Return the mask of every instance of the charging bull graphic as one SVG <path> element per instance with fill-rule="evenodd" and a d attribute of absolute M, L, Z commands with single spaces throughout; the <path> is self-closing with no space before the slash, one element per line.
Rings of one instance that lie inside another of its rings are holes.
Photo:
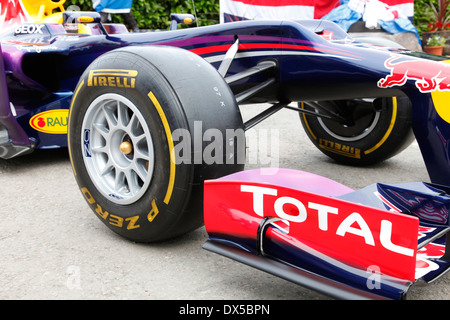
<path fill-rule="evenodd" d="M 381 88 L 387 88 L 395 86 L 402 86 L 409 80 L 415 80 L 416 87 L 423 93 L 427 93 L 435 91 L 450 91 L 450 64 L 447 64 L 429 60 L 415 59 L 404 60 L 404 56 L 396 55 L 392 55 L 392 57 L 386 60 L 384 64 L 386 68 L 391 70 L 390 74 L 384 78 L 379 80 L 377 85 Z"/>

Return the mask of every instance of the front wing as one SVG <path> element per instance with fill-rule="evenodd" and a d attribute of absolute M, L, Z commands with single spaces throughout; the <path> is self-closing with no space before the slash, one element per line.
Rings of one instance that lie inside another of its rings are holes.
<path fill-rule="evenodd" d="M 305 172 L 283 169 L 261 169 L 241 172 L 219 179 L 205 182 L 205 226 L 209 236 L 204 248 L 243 263 L 336 298 L 353 299 L 404 299 L 409 287 L 419 279 L 429 282 L 437 278 L 449 269 L 450 261 L 445 254 L 445 240 L 449 227 L 448 210 L 450 198 L 445 187 L 424 183 L 417 183 L 395 186 L 375 184 L 361 190 L 356 191 L 324 177 Z"/>

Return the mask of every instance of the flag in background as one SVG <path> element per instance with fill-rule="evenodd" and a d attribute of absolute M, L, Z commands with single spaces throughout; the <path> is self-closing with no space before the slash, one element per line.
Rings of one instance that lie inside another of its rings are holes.
<path fill-rule="evenodd" d="M 390 9 L 394 9 L 397 10 L 400 14 L 409 18 L 412 19 L 414 15 L 414 0 L 379 0 L 382 2 L 386 4 L 392 8 Z"/>
<path fill-rule="evenodd" d="M 307 19 L 317 19 L 329 12 L 332 9 L 340 4 L 338 0 L 220 0 L 220 23 L 243 20 L 274 19 L 281 20 L 292 19 L 296 20 Z"/>
<path fill-rule="evenodd" d="M 333 9 L 341 5 L 341 0 L 220 0 L 220 23 L 235 21 L 246 20 L 270 19 L 285 20 L 293 19 L 295 20 L 310 19 L 319 19 L 326 15 Z M 412 18 L 414 10 L 414 0 L 381 0 L 383 2 L 399 11 L 403 15 L 407 17 Z"/>

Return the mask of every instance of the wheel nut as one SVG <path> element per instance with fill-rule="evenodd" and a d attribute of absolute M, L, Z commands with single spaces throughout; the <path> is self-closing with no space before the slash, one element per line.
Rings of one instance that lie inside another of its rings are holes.
<path fill-rule="evenodd" d="M 119 148 L 121 152 L 127 155 L 131 153 L 132 151 L 132 145 L 129 141 L 125 141 L 121 143 Z"/>

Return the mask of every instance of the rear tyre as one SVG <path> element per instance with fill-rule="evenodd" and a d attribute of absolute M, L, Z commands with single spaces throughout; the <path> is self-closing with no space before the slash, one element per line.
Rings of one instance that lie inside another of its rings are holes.
<path fill-rule="evenodd" d="M 411 125 L 412 119 L 412 110 L 410 100 L 404 97 L 333 101 L 317 102 L 329 110 L 339 114 L 346 112 L 345 116 L 349 121 L 345 123 L 330 119 L 322 118 L 304 114 L 299 114 L 302 124 L 309 138 L 319 150 L 331 158 L 341 163 L 351 165 L 369 165 L 383 161 L 397 154 L 406 148 L 414 139 Z M 299 107 L 312 111 L 317 111 L 302 102 Z"/>
<path fill-rule="evenodd" d="M 91 208 L 104 224 L 119 235 L 138 242 L 160 241 L 194 230 L 203 224 L 202 198 L 204 180 L 217 178 L 243 169 L 245 161 L 245 142 L 242 119 L 234 97 L 225 81 L 212 66 L 196 55 L 178 48 L 153 46 L 144 48 L 130 47 L 112 51 L 95 60 L 82 76 L 75 92 L 69 118 L 69 149 L 72 163 L 78 185 Z M 211 142 L 211 135 L 214 139 L 214 146 Z"/>

